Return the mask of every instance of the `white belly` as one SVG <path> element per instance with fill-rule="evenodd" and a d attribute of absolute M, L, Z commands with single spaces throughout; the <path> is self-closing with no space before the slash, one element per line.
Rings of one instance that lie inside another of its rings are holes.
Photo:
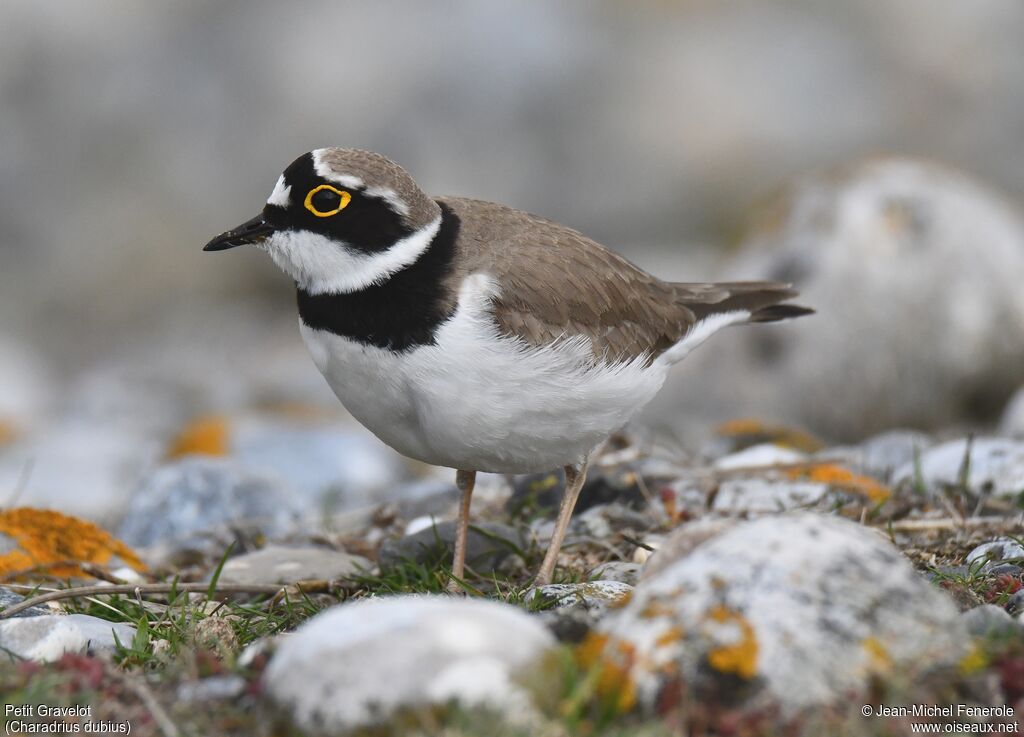
<path fill-rule="evenodd" d="M 668 371 L 668 362 L 657 361 L 645 368 L 643 361 L 595 367 L 589 357 L 589 345 L 565 340 L 553 347 L 533 348 L 518 340 L 499 335 L 485 310 L 491 289 L 488 277 L 474 274 L 462 284 L 458 312 L 437 331 L 436 344 L 398 353 L 363 344 L 299 324 L 313 359 L 347 410 L 379 438 L 405 455 L 432 464 L 471 470 L 511 473 L 545 470 L 580 461 L 600 442 L 631 419 L 660 390 Z"/>

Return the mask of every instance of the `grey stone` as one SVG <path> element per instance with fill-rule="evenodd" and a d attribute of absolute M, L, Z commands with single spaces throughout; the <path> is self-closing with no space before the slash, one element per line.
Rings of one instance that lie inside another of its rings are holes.
<path fill-rule="evenodd" d="M 225 583 L 249 584 L 268 583 L 288 584 L 304 580 L 325 580 L 332 581 L 346 578 L 361 571 L 368 571 L 373 568 L 371 562 L 365 558 L 340 551 L 323 548 L 293 548 L 271 545 L 260 550 L 230 558 L 225 562 L 218 580 Z"/>
<path fill-rule="evenodd" d="M 967 651 L 966 629 L 951 598 L 927 582 L 882 534 L 838 517 L 808 513 L 773 516 L 739 524 L 699 544 L 637 586 L 629 603 L 600 620 L 596 628 L 609 638 L 604 655 L 628 671 L 641 703 L 650 709 L 663 688 L 681 678 L 695 698 L 721 699 L 729 693 L 753 708 L 777 706 L 787 714 L 844 701 L 868 688 L 871 674 L 911 677 L 955 664 Z"/>
<path fill-rule="evenodd" d="M 316 615 L 279 644 L 263 676 L 268 695 L 289 712 L 301 728 L 330 733 L 384 723 L 398 711 L 444 706 L 454 701 L 461 707 L 483 707 L 509 714 L 531 709 L 530 699 L 519 685 L 553 645 L 555 640 L 537 619 L 512 606 L 493 601 L 437 596 L 395 596 L 343 604 Z"/>
<path fill-rule="evenodd" d="M 294 495 L 284 483 L 272 477 L 254 473 L 232 460 L 196 456 L 185 458 L 161 467 L 148 477 L 134 495 L 119 532 L 121 539 L 133 546 L 163 546 L 178 550 L 209 548 L 212 537 L 228 528 L 255 530 L 268 538 L 282 535 L 294 527 L 302 510 Z"/>
<path fill-rule="evenodd" d="M 130 645 L 135 635 L 135 627 L 121 623 L 114 623 L 84 614 L 59 615 L 49 614 L 45 615 L 0 620 L 0 651 L 26 659 L 44 662 L 54 661 L 66 653 L 113 651 L 116 645 L 115 636 L 123 645 Z"/>
<path fill-rule="evenodd" d="M 381 546 L 378 561 L 382 569 L 393 567 L 406 559 L 421 563 L 450 565 L 454 549 L 456 521 L 448 520 L 431 527 L 401 538 L 387 541 Z M 517 531 L 508 526 L 494 523 L 472 524 L 467 537 L 466 564 L 480 573 L 495 570 L 511 555 L 525 547 L 524 541 Z"/>
<path fill-rule="evenodd" d="M 1021 627 L 1006 610 L 1001 607 L 990 604 L 983 604 L 960 614 L 969 635 L 974 637 L 987 638 L 997 638 L 1020 634 L 1024 631 Z"/>
<path fill-rule="evenodd" d="M 0 587 L 0 611 L 20 603 L 26 598 L 4 587 Z M 54 612 L 43 606 L 33 606 L 12 616 L 15 618 L 48 615 Z"/>

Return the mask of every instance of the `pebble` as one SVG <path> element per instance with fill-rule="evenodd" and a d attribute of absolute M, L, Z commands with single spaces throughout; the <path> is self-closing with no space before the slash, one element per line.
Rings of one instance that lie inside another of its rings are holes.
<path fill-rule="evenodd" d="M 464 708 L 484 707 L 512 717 L 532 709 L 530 699 L 520 685 L 556 641 L 539 620 L 514 607 L 494 601 L 422 595 L 378 598 L 343 604 L 316 615 L 279 644 L 265 672 L 264 682 L 268 695 L 291 714 L 301 728 L 318 732 L 335 732 L 384 724 L 400 710 L 443 707 L 453 702 Z"/>
<path fill-rule="evenodd" d="M 722 701 L 733 695 L 751 707 L 778 706 L 785 714 L 839 702 L 866 691 L 872 674 L 914 677 L 932 668 L 951 665 L 966 653 L 965 628 L 951 599 L 927 582 L 883 535 L 841 518 L 809 512 L 768 517 L 739 524 L 706 540 L 637 585 L 628 604 L 599 621 L 597 629 L 608 644 L 603 648 L 610 667 L 624 670 L 642 705 L 650 709 L 666 686 L 680 678 L 692 688 L 691 697 Z"/>
<path fill-rule="evenodd" d="M 406 560 L 433 565 L 439 564 L 450 565 L 454 549 L 456 521 L 449 520 L 396 540 L 388 540 L 381 547 L 377 561 L 382 569 L 393 567 Z M 496 570 L 511 555 L 515 555 L 517 550 L 525 550 L 525 542 L 517 531 L 510 527 L 496 523 L 471 524 L 467 537 L 466 565 L 474 570 L 482 573 Z"/>
<path fill-rule="evenodd" d="M 916 463 L 912 462 L 904 465 L 894 473 L 894 480 L 915 484 L 922 483 L 929 492 L 936 493 L 947 487 L 956 487 L 960 485 L 965 462 L 968 458 L 966 483 L 969 489 L 976 493 L 988 493 L 1003 497 L 1014 497 L 1024 492 L 1024 441 L 993 437 L 980 437 L 972 440 L 962 439 L 946 442 L 933 447 L 922 453 Z"/>
<path fill-rule="evenodd" d="M 1007 561 L 1013 561 L 1024 560 L 1024 549 L 1019 542 L 1009 539 L 1003 539 L 983 543 L 969 552 L 965 559 L 965 564 L 969 572 L 978 572 L 995 573 L 995 569 Z"/>
<path fill-rule="evenodd" d="M 227 530 L 252 530 L 270 539 L 284 534 L 295 526 L 302 510 L 290 488 L 274 477 L 255 473 L 229 459 L 198 456 L 189 456 L 163 466 L 146 478 L 134 495 L 118 534 L 128 545 L 176 550 L 199 550 L 215 553 L 223 551 L 223 541 L 218 539 Z"/>
<path fill-rule="evenodd" d="M 218 580 L 225 583 L 250 584 L 270 583 L 289 584 L 299 581 L 316 580 L 336 581 L 373 568 L 372 563 L 365 558 L 341 551 L 318 547 L 297 548 L 269 545 L 262 549 L 230 558 L 225 562 Z"/>
<path fill-rule="evenodd" d="M 0 620 L 0 649 L 21 658 L 42 662 L 53 662 L 66 653 L 83 653 L 112 652 L 116 646 L 115 636 L 123 645 L 130 645 L 135 635 L 135 628 L 127 624 L 110 622 L 93 616 L 81 614 L 59 615 L 57 613 Z"/>

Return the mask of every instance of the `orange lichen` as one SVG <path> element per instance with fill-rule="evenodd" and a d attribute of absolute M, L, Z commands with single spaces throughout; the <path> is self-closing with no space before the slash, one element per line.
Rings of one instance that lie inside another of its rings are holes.
<path fill-rule="evenodd" d="M 752 418 L 742 418 L 728 421 L 716 427 L 716 434 L 744 442 L 747 446 L 756 443 L 767 442 L 805 452 L 815 452 L 825 447 L 821 441 L 808 433 L 798 429 L 779 425 L 771 425 Z"/>
<path fill-rule="evenodd" d="M 54 576 L 65 577 L 86 575 L 80 564 L 106 565 L 115 555 L 135 570 L 146 571 L 146 566 L 128 546 L 90 522 L 49 510 L 29 508 L 16 508 L 0 511 L 0 533 L 11 537 L 19 547 L 0 556 L 0 577 L 35 568 Z"/>
<path fill-rule="evenodd" d="M 0 418 L 0 447 L 8 445 L 14 441 L 18 435 L 14 425 Z"/>
<path fill-rule="evenodd" d="M 681 641 L 684 636 L 684 632 L 680 627 L 672 626 L 655 639 L 655 647 L 665 647 L 673 645 Z"/>
<path fill-rule="evenodd" d="M 884 672 L 890 670 L 892 663 L 891 658 L 887 649 L 876 637 L 870 636 L 862 640 L 862 645 L 868 656 L 871 670 Z"/>
<path fill-rule="evenodd" d="M 589 673 L 594 679 L 594 688 L 597 695 L 603 700 L 611 703 L 617 713 L 625 713 L 633 709 L 637 701 L 636 686 L 630 674 L 636 658 L 634 647 L 626 642 L 613 640 L 606 634 L 591 632 L 575 649 L 574 654 L 577 665 L 580 669 Z"/>
<path fill-rule="evenodd" d="M 857 474 L 842 466 L 832 463 L 819 463 L 796 466 L 785 470 L 790 479 L 811 481 L 859 494 L 875 504 L 880 504 L 888 500 L 891 495 L 891 490 L 886 486 L 867 476 Z"/>
<path fill-rule="evenodd" d="M 217 416 L 209 416 L 197 419 L 186 426 L 176 437 L 172 442 L 167 454 L 168 459 L 174 459 L 189 455 L 226 456 L 229 451 L 229 429 L 227 419 Z"/>
<path fill-rule="evenodd" d="M 708 662 L 712 667 L 721 672 L 735 674 L 745 679 L 752 679 L 757 672 L 759 649 L 755 631 L 749 621 L 741 614 L 723 605 L 718 605 L 708 613 L 708 618 L 717 624 L 731 624 L 737 627 L 740 635 L 737 642 L 711 649 L 708 654 Z"/>

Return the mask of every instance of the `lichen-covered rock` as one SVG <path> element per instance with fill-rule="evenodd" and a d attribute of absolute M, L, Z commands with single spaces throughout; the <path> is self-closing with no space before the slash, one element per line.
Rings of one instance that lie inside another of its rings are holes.
<path fill-rule="evenodd" d="M 949 441 L 933 447 L 922 453 L 916 462 L 907 463 L 894 473 L 894 480 L 923 485 L 929 491 L 934 493 L 949 487 L 959 487 L 964 481 L 968 489 L 976 493 L 988 493 L 1004 497 L 1014 497 L 1024 492 L 1024 441 L 992 437 Z"/>
<path fill-rule="evenodd" d="M 433 596 L 398 596 L 340 605 L 317 615 L 280 643 L 264 675 L 267 693 L 305 729 L 330 733 L 383 723 L 400 711 L 444 706 L 454 701 L 464 707 L 480 706 L 514 713 L 530 710 L 530 699 L 519 685 L 520 677 L 539 662 L 555 640 L 537 619 L 509 605 L 491 601 Z"/>
<path fill-rule="evenodd" d="M 841 518 L 805 513 L 764 518 L 735 526 L 707 540 L 636 587 L 630 602 L 598 623 L 606 667 L 619 671 L 644 705 L 651 706 L 662 690 L 683 683 L 699 698 L 714 702 L 742 698 L 748 706 L 776 706 L 787 712 L 836 702 L 864 690 L 871 675 L 912 675 L 955 663 L 965 654 L 965 628 L 953 603 L 940 591 L 932 587 L 881 534 Z"/>
<path fill-rule="evenodd" d="M 552 610 L 582 609 L 594 613 L 597 617 L 607 611 L 609 607 L 624 604 L 628 599 L 633 589 L 631 585 L 616 581 L 599 580 L 582 583 L 564 584 L 548 584 L 530 590 L 526 596 L 528 600 L 532 598 L 546 602 Z"/>
<path fill-rule="evenodd" d="M 56 660 L 66 653 L 109 651 L 114 650 L 117 641 L 126 645 L 130 644 L 135 634 L 135 627 L 121 623 L 114 623 L 88 615 L 80 614 L 62 615 L 49 614 L 0 620 L 0 651 L 25 659 L 47 662 Z"/>
<path fill-rule="evenodd" d="M 220 458 L 193 456 L 163 466 L 146 479 L 135 493 L 121 526 L 119 536 L 128 544 L 141 547 L 158 547 L 176 550 L 205 550 L 225 528 L 254 530 L 269 538 L 283 534 L 293 527 L 303 510 L 288 486 L 274 477 L 255 473 L 233 461 Z"/>

